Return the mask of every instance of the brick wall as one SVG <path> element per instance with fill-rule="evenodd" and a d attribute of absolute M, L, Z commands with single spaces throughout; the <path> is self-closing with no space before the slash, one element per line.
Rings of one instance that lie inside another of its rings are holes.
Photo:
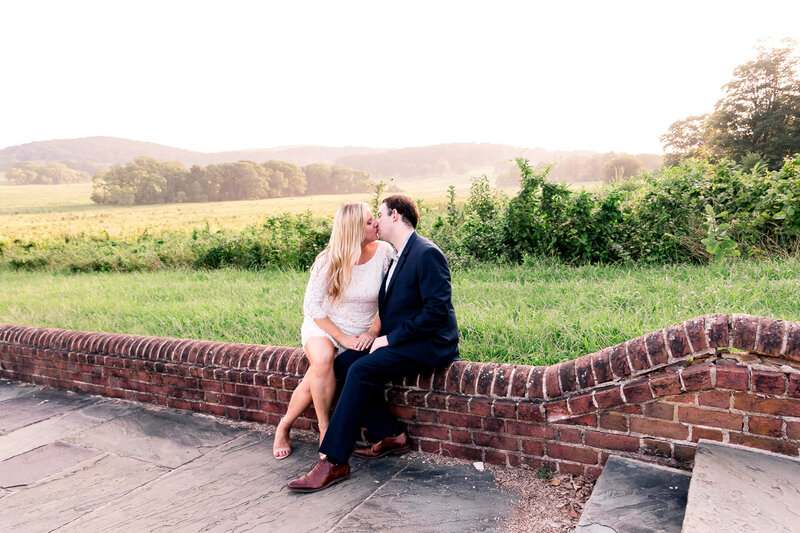
<path fill-rule="evenodd" d="M 744 445 L 796 457 L 800 446 L 800 323 L 743 315 L 716 314 L 698 317 L 571 361 L 545 367 L 459 361 L 442 370 L 387 385 L 386 393 L 395 414 L 406 423 L 415 445 L 421 451 L 512 466 L 553 465 L 563 472 L 598 475 L 609 454 L 625 455 L 681 468 L 691 468 L 697 440 L 703 438 Z M 291 395 L 308 365 L 301 349 L 38 328 L 0 324 L 0 377 L 64 389 L 169 406 L 238 419 L 277 424 Z M 313 409 L 309 409 L 295 427 L 311 430 L 314 423 Z"/>

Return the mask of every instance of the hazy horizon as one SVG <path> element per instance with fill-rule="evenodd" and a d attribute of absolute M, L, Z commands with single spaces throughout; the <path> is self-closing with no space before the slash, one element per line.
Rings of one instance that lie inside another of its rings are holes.
<path fill-rule="evenodd" d="M 768 0 L 755 7 L 749 2 L 598 3 L 582 1 L 547 6 L 524 2 L 408 2 L 399 6 L 369 2 L 295 2 L 284 6 L 245 0 L 222 6 L 212 2 L 119 2 L 35 0 L 0 4 L 0 16 L 12 23 L 0 35 L 0 43 L 6 51 L 6 81 L 0 87 L 4 126 L 0 132 L 0 146 L 11 147 L 38 141 L 104 136 L 135 140 L 206 153 L 302 146 L 398 148 L 469 142 L 499 144 L 552 151 L 588 151 L 663 154 L 659 138 L 673 121 L 712 110 L 736 66 L 755 57 L 754 45 L 762 38 L 772 45 L 785 36 L 800 41 L 800 3 Z"/>

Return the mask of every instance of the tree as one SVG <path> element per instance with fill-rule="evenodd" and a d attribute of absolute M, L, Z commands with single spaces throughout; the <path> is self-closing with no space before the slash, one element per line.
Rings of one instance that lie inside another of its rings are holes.
<path fill-rule="evenodd" d="M 302 169 L 298 165 L 282 161 L 272 160 L 262 164 L 265 169 L 273 171 L 269 173 L 270 179 L 269 185 L 272 197 L 298 196 L 306 193 L 306 177 Z"/>
<path fill-rule="evenodd" d="M 628 154 L 624 154 L 613 159 L 606 164 L 603 170 L 603 180 L 608 183 L 612 183 L 620 179 L 636 176 L 643 170 L 644 164 L 636 157 Z"/>
<path fill-rule="evenodd" d="M 709 114 L 689 116 L 685 119 L 677 121 L 670 125 L 667 132 L 659 138 L 667 151 L 664 163 L 668 166 L 674 166 L 684 159 L 691 157 L 703 157 L 708 155 L 706 144 L 705 129 Z"/>
<path fill-rule="evenodd" d="M 735 67 L 733 80 L 722 87 L 726 94 L 716 103 L 713 114 L 690 117 L 672 124 L 666 134 L 660 137 L 666 148 L 673 148 L 665 163 L 672 165 L 687 157 L 696 156 L 726 157 L 740 163 L 758 160 L 765 162 L 773 171 L 782 167 L 785 158 L 800 151 L 800 83 L 796 71 L 798 60 L 795 53 L 796 42 L 784 39 L 782 47 L 768 49 L 761 45 L 755 46 L 758 53 L 756 59 Z"/>

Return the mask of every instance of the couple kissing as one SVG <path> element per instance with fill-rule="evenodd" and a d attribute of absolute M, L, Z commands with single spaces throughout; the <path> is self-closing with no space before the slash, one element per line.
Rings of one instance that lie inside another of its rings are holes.
<path fill-rule="evenodd" d="M 315 492 L 350 478 L 350 455 L 368 459 L 403 453 L 410 449 L 408 437 L 403 428 L 391 414 L 384 398 L 385 384 L 392 379 L 413 375 L 447 365 L 458 358 L 458 329 L 451 297 L 450 271 L 444 255 L 432 242 L 416 233 L 419 213 L 416 203 L 406 195 L 393 195 L 382 201 L 375 218 L 365 203 L 346 203 L 336 213 L 329 243 L 314 261 L 304 299 L 304 320 L 301 330 L 302 342 L 309 364 L 309 370 L 292 395 L 286 414 L 278 424 L 273 450 L 275 459 L 285 459 L 291 452 L 290 427 L 303 411 L 313 404 L 320 430 L 320 458 L 309 472 L 288 483 L 288 489 L 297 492 Z M 370 447 L 354 449 L 363 425 L 373 443 Z M 329 414 L 339 379 L 341 392 L 333 413 Z"/>

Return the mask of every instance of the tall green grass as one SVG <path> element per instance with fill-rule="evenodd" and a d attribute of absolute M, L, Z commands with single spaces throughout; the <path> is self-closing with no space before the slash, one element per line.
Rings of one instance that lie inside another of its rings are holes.
<path fill-rule="evenodd" d="M 453 272 L 453 297 L 460 328 L 462 357 L 469 360 L 541 365 L 574 358 L 707 312 L 746 313 L 800 321 L 800 260 L 756 261 L 739 260 L 709 265 L 623 266 L 596 265 L 576 267 L 538 260 L 514 266 L 480 266 Z M 48 272 L 0 272 L 0 322 L 35 326 L 292 346 L 299 346 L 303 296 L 308 275 L 305 271 L 268 269 L 259 271 L 224 269 L 220 270 L 167 270 L 156 272 L 68 274 Z"/>

